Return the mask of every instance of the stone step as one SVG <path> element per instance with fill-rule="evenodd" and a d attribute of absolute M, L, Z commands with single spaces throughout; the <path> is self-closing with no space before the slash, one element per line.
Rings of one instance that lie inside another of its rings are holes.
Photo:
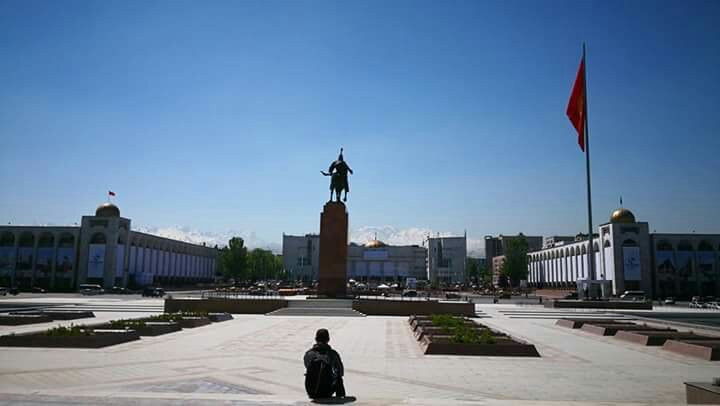
<path fill-rule="evenodd" d="M 296 308 L 288 307 L 286 308 L 282 308 L 266 314 L 269 316 L 305 316 L 328 317 L 364 317 L 366 315 L 355 310 L 346 308 Z"/>
<path fill-rule="evenodd" d="M 352 307 L 353 300 L 345 299 L 308 299 L 306 300 L 288 300 L 288 308 L 302 308 L 306 309 L 327 308 L 334 308 L 351 309 Z"/>

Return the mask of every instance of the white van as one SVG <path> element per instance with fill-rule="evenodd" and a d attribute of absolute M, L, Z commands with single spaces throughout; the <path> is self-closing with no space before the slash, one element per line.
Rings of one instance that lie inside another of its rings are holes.
<path fill-rule="evenodd" d="M 104 289 L 99 285 L 95 284 L 81 284 L 79 287 L 79 292 L 84 295 L 93 295 L 102 294 L 104 293 Z"/>

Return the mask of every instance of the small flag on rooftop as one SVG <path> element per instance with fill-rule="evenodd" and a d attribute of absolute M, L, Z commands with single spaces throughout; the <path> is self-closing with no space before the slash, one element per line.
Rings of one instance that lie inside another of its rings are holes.
<path fill-rule="evenodd" d="M 108 195 L 110 196 L 114 196 L 112 197 L 116 196 L 115 192 L 111 191 L 108 191 Z"/>

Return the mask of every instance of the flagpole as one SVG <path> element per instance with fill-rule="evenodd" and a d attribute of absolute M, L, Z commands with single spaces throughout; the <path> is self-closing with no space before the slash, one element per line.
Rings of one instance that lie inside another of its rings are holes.
<path fill-rule="evenodd" d="M 583 93 L 584 101 L 583 105 L 584 111 L 584 129 L 586 161 L 587 202 L 588 210 L 588 255 L 587 259 L 588 271 L 588 278 L 591 280 L 595 280 L 594 263 L 595 257 L 595 253 L 593 249 L 593 235 L 592 216 L 591 193 L 590 161 L 589 140 L 588 114 L 587 99 L 587 67 L 585 43 L 583 41 L 583 59 L 585 67 L 585 71 L 583 77 Z"/>

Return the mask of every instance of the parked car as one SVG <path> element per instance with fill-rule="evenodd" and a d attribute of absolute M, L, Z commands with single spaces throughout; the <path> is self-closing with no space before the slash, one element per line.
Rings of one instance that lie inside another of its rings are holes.
<path fill-rule="evenodd" d="M 32 293 L 46 293 L 46 290 L 44 288 L 38 287 L 32 287 L 31 290 Z"/>
<path fill-rule="evenodd" d="M 19 289 L 16 287 L 11 287 L 7 289 L 7 291 L 8 293 L 15 296 L 19 294 Z"/>
<path fill-rule="evenodd" d="M 132 293 L 129 289 L 122 287 L 114 286 L 110 289 L 109 293 L 118 294 L 128 294 Z"/>
<path fill-rule="evenodd" d="M 166 294 L 163 288 L 155 287 L 146 287 L 143 289 L 142 296 L 145 297 L 162 297 Z"/>
<path fill-rule="evenodd" d="M 445 294 L 446 299 L 459 299 L 461 298 L 460 294 L 452 292 L 449 292 Z"/>
<path fill-rule="evenodd" d="M 720 310 L 720 302 L 710 302 L 706 304 L 706 308 L 707 308 L 715 310 Z"/>
<path fill-rule="evenodd" d="M 565 298 L 563 299 L 573 300 L 577 300 L 578 298 L 578 293 L 576 292 L 572 292 L 563 297 Z"/>
<path fill-rule="evenodd" d="M 94 295 L 101 294 L 105 293 L 104 289 L 101 286 L 97 284 L 81 284 L 79 287 L 79 292 L 84 295 Z"/>
<path fill-rule="evenodd" d="M 662 302 L 666 305 L 675 305 L 676 303 L 674 298 L 672 297 L 668 297 Z"/>
<path fill-rule="evenodd" d="M 417 297 L 418 295 L 417 291 L 412 290 L 408 290 L 408 291 L 403 292 L 402 296 L 405 297 Z"/>
<path fill-rule="evenodd" d="M 645 292 L 640 290 L 635 290 L 637 291 L 625 291 L 620 297 L 621 300 L 644 301 L 645 299 Z"/>

